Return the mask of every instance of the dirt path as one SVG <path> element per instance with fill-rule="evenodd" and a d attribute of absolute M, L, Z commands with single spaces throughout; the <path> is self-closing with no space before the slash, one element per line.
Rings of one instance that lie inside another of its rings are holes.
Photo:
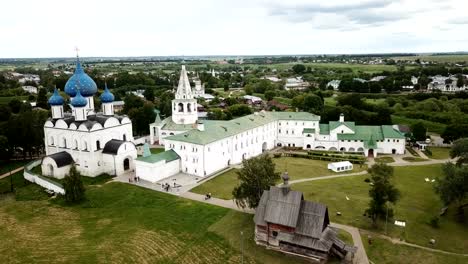
<path fill-rule="evenodd" d="M 361 229 L 362 233 L 368 235 L 369 235 L 387 240 L 393 243 L 394 244 L 404 245 L 412 247 L 429 251 L 439 253 L 451 255 L 461 256 L 468 257 L 468 254 L 458 253 L 441 250 L 423 246 L 411 243 L 405 242 L 407 241 L 402 241 L 398 239 L 381 234 L 366 230 Z"/>
<path fill-rule="evenodd" d="M 24 169 L 23 165 L 22 167 L 17 168 L 11 171 L 11 174 L 13 174 L 20 171 Z M 10 175 L 10 172 L 6 172 L 8 173 L 4 173 L 3 175 L 0 175 L 0 179 L 7 177 Z"/>

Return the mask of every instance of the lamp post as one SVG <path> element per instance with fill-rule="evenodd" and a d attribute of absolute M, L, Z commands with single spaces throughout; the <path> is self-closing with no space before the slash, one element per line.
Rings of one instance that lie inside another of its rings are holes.
<path fill-rule="evenodd" d="M 241 264 L 243 264 L 243 254 L 244 256 L 243 247 L 243 231 L 240 231 L 241 239 Z"/>

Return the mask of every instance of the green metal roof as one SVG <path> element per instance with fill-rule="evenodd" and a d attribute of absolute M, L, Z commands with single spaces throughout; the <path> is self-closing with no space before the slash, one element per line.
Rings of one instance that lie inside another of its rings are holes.
<path fill-rule="evenodd" d="M 315 133 L 315 129 L 313 128 L 304 128 L 303 131 L 303 133 Z"/>
<path fill-rule="evenodd" d="M 150 163 L 154 163 L 165 160 L 167 162 L 166 163 L 171 161 L 176 160 L 180 158 L 178 154 L 173 150 L 172 149 L 170 150 L 155 154 L 151 154 L 150 156 L 144 157 L 142 156 L 137 158 L 136 160 L 137 160 Z"/>
<path fill-rule="evenodd" d="M 355 129 L 355 122 L 348 121 L 344 122 L 334 121 L 330 121 L 329 123 L 330 131 L 334 130 L 335 129 L 341 125 L 344 125 L 354 131 Z"/>
<path fill-rule="evenodd" d="M 161 130 L 165 130 L 180 131 L 186 131 L 194 128 L 192 124 L 177 124 L 173 122 L 171 117 L 166 117 L 162 122 L 163 125 L 162 126 Z"/>
<path fill-rule="evenodd" d="M 235 135 L 254 128 L 279 120 L 294 120 L 315 121 L 319 121 L 320 117 L 310 113 L 304 112 L 267 112 L 265 111 L 237 118 L 229 121 L 209 120 L 204 120 L 204 131 L 200 131 L 197 129 L 192 129 L 180 134 L 166 137 L 167 140 L 172 140 L 192 143 L 202 145 L 217 141 L 230 136 Z M 164 126 L 163 129 L 167 129 Z"/>
<path fill-rule="evenodd" d="M 365 141 L 370 139 L 372 136 L 373 140 L 383 140 L 383 135 L 382 130 L 380 126 L 356 126 L 354 131 L 356 132 L 353 134 L 337 134 L 337 138 L 340 140 L 361 140 Z"/>
<path fill-rule="evenodd" d="M 373 148 L 371 149 L 377 148 L 377 146 L 376 142 L 373 138 L 373 135 L 371 135 L 369 139 L 364 141 L 364 147 L 368 149 L 369 149 Z"/>
<path fill-rule="evenodd" d="M 403 133 L 393 127 L 394 126 L 388 125 L 382 125 L 382 130 L 384 137 L 385 138 L 389 138 L 404 139 L 405 137 Z"/>
<path fill-rule="evenodd" d="M 319 124 L 320 132 L 320 134 L 325 135 L 329 135 L 330 129 L 329 130 L 329 125 L 327 124 Z"/>

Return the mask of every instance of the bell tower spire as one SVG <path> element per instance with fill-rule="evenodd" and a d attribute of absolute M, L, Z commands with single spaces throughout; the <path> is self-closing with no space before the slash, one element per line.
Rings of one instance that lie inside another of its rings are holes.
<path fill-rule="evenodd" d="M 195 124 L 198 118 L 197 109 L 197 102 L 193 94 L 191 89 L 190 84 L 185 65 L 182 65 L 178 86 L 175 94 L 175 98 L 172 102 L 172 120 L 177 124 Z"/>

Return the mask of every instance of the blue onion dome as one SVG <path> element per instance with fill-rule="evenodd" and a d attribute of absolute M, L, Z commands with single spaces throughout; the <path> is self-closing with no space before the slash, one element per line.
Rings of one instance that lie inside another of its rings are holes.
<path fill-rule="evenodd" d="M 64 103 L 64 99 L 58 92 L 57 88 L 55 88 L 54 91 L 53 95 L 49 98 L 48 103 L 52 106 L 56 106 L 63 105 Z"/>
<path fill-rule="evenodd" d="M 97 91 L 97 86 L 93 79 L 86 74 L 83 69 L 80 62 L 79 58 L 77 56 L 76 67 L 74 74 L 70 77 L 65 86 L 65 91 L 69 96 L 74 97 L 78 88 L 81 92 L 82 96 L 88 97 L 94 95 Z"/>
<path fill-rule="evenodd" d="M 107 84 L 105 84 L 105 89 L 103 93 L 101 94 L 100 99 L 102 103 L 109 103 L 113 102 L 115 98 L 114 96 L 109 90 L 107 86 Z"/>
<path fill-rule="evenodd" d="M 85 98 L 81 95 L 81 91 L 78 89 L 75 96 L 71 101 L 71 105 L 74 107 L 84 107 L 86 106 L 88 102 L 86 98 Z"/>

